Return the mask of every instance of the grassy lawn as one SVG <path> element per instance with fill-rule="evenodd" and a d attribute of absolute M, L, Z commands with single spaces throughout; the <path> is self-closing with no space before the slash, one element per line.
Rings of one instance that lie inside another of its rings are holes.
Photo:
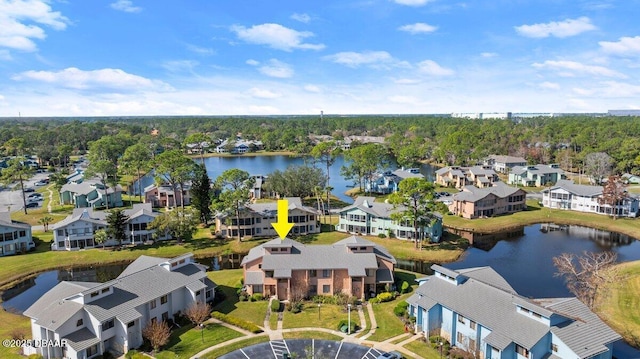
<path fill-rule="evenodd" d="M 269 323 L 270 329 L 275 330 L 277 329 L 278 315 L 277 311 L 276 313 L 272 312 L 269 319 Z"/>
<path fill-rule="evenodd" d="M 343 306 L 327 304 L 322 304 L 320 310 L 320 315 L 318 315 L 318 308 L 317 304 L 310 302 L 305 302 L 302 312 L 294 314 L 288 311 L 284 310 L 283 327 L 284 329 L 295 328 L 312 327 L 325 328 L 334 330 L 338 330 L 337 326 L 340 321 L 348 319 L 348 314 L 345 307 Z M 359 318 L 357 311 L 353 310 L 351 314 L 351 321 L 360 326 Z"/>
<path fill-rule="evenodd" d="M 371 336 L 368 339 L 375 341 L 382 341 L 404 333 L 404 325 L 400 319 L 393 313 L 393 310 L 400 302 L 405 300 L 410 297 L 417 286 L 415 283 L 416 274 L 408 271 L 397 270 L 395 274 L 397 281 L 401 283 L 405 281 L 410 284 L 411 288 L 410 292 L 401 295 L 392 301 L 383 303 L 367 304 L 372 306 L 376 320 L 377 326 L 376 332 Z"/>
<path fill-rule="evenodd" d="M 636 346 L 640 345 L 640 297 L 638 294 L 640 291 L 640 261 L 636 261 L 619 264 L 620 276 L 621 280 L 612 284 L 602 292 L 609 294 L 599 296 L 596 311 L 599 316 L 617 332 L 623 336 L 629 343 Z"/>
<path fill-rule="evenodd" d="M 439 359 L 441 358 L 440 354 L 437 350 L 430 347 L 426 342 L 419 340 L 415 340 L 403 346 L 403 347 L 412 352 L 417 354 L 426 359 Z"/>
<path fill-rule="evenodd" d="M 316 331 L 301 331 L 299 332 L 293 332 L 283 333 L 284 339 L 313 339 L 324 340 L 341 341 L 343 338 L 339 336 L 328 333 Z"/>
<path fill-rule="evenodd" d="M 263 327 L 268 304 L 266 300 L 255 302 L 246 301 L 242 302 L 238 300 L 237 290 L 240 286 L 242 275 L 242 269 L 236 269 L 232 270 L 225 270 L 209 272 L 207 273 L 210 279 L 214 281 L 219 286 L 218 289 L 225 293 L 225 300 L 215 306 L 213 310 L 249 321 L 259 326 Z"/>
<path fill-rule="evenodd" d="M 178 329 L 173 332 L 169 342 L 164 349 L 154 356 L 158 359 L 163 359 L 188 358 L 209 347 L 226 341 L 235 338 L 242 336 L 242 334 L 238 332 L 218 324 L 209 324 L 205 326 L 204 334 L 202 330 L 193 329 L 192 325 L 186 326 Z"/>
<path fill-rule="evenodd" d="M 21 315 L 15 314 L 2 310 L 0 310 L 0 329 L 0 338 L 5 339 L 10 339 L 22 336 L 26 338 L 31 338 L 31 330 L 30 319 Z M 0 346 L 0 358 L 16 359 L 25 357 L 20 354 L 20 348 L 7 348 L 3 346 Z"/>
<path fill-rule="evenodd" d="M 205 359 L 214 359 L 239 349 L 243 348 L 257 344 L 269 341 L 269 337 L 265 335 L 260 335 L 262 336 L 254 337 L 231 344 L 210 352 L 200 357 L 200 358 Z"/>
<path fill-rule="evenodd" d="M 528 210 L 510 215 L 481 219 L 468 220 L 454 215 L 446 215 L 443 220 L 446 227 L 450 227 L 458 229 L 474 231 L 482 233 L 489 233 L 517 227 L 540 223 L 551 222 L 559 224 L 569 224 L 585 226 L 598 229 L 612 231 L 626 234 L 635 237 L 640 230 L 640 221 L 628 218 L 619 218 L 615 220 L 607 216 L 603 215 L 572 211 L 543 208 L 534 200 L 527 200 Z"/>

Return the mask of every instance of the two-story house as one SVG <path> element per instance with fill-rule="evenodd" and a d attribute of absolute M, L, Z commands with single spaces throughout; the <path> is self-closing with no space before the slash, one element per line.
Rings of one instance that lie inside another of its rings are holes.
<path fill-rule="evenodd" d="M 580 185 L 576 184 L 569 180 L 560 180 L 554 185 L 541 191 L 543 196 L 543 206 L 550 208 L 576 211 L 581 212 L 632 217 L 638 216 L 640 203 L 637 197 L 627 196 L 614 206 L 602 203 L 603 186 Z"/>
<path fill-rule="evenodd" d="M 154 208 L 161 208 L 159 207 L 170 208 L 178 207 L 183 204 L 186 206 L 191 204 L 190 184 L 184 184 L 181 191 L 179 185 L 175 190 L 170 184 L 165 184 L 159 185 L 153 184 L 144 188 L 145 203 L 151 203 Z"/>
<path fill-rule="evenodd" d="M 503 173 L 508 173 L 515 167 L 523 167 L 527 165 L 527 162 L 525 158 L 516 156 L 500 155 L 491 155 L 485 162 L 486 165 L 490 165 L 496 172 Z"/>
<path fill-rule="evenodd" d="M 26 252 L 35 246 L 32 239 L 31 226 L 28 224 L 11 220 L 9 212 L 0 212 L 0 256 L 3 256 Z"/>
<path fill-rule="evenodd" d="M 274 296 L 282 301 L 297 296 L 332 295 L 338 293 L 342 293 L 364 299 L 373 296 L 385 286 L 394 282 L 393 274 L 396 260 L 385 248 L 359 237 L 353 236 L 329 245 L 305 245 L 287 238 L 277 238 L 251 249 L 241 262 L 243 269 L 245 289 L 249 294 L 262 293 L 266 296 Z"/>
<path fill-rule="evenodd" d="M 120 185 L 113 187 L 105 187 L 100 181 L 92 179 L 85 179 L 78 183 L 73 182 L 63 185 L 60 192 L 60 202 L 63 204 L 72 204 L 77 208 L 111 208 L 123 206 L 122 197 L 122 189 Z"/>
<path fill-rule="evenodd" d="M 551 164 L 547 165 L 539 164 L 538 165 L 522 166 L 513 167 L 508 177 L 508 184 L 521 186 L 536 187 L 546 186 L 555 183 L 560 180 L 565 178 L 564 171 L 560 168 L 558 164 Z"/>
<path fill-rule="evenodd" d="M 394 208 L 392 204 L 376 202 L 374 197 L 369 197 L 359 196 L 352 205 L 342 208 L 339 212 L 339 222 L 336 226 L 337 231 L 355 234 L 370 235 L 378 236 L 382 234 L 386 236 L 403 239 L 414 240 L 422 234 L 416 234 L 412 221 L 397 221 L 392 219 L 391 215 L 396 212 L 405 210 L 403 207 Z M 440 242 L 443 230 L 441 217 L 433 212 L 421 227 L 420 231 L 424 236 L 424 240 L 428 240 L 432 242 Z"/>
<path fill-rule="evenodd" d="M 587 358 L 608 359 L 613 357 L 613 343 L 622 338 L 610 328 L 595 314 L 575 297 L 531 299 L 518 295 L 505 279 L 489 267 L 482 267 L 454 270 L 433 264 L 434 274 L 426 278 L 409 299 L 409 314 L 416 317 L 416 332 L 429 336 L 440 336 L 455 346 L 482 358 L 514 359 L 537 358 Z"/>
<path fill-rule="evenodd" d="M 502 182 L 496 182 L 491 186 L 483 188 L 479 188 L 474 186 L 465 186 L 462 191 L 454 195 L 452 199 L 452 204 L 449 205 L 449 209 L 453 214 L 461 216 L 468 219 L 483 217 L 487 217 L 518 212 L 526 209 L 526 192 L 518 188 L 508 186 Z"/>
<path fill-rule="evenodd" d="M 142 330 L 151 321 L 165 321 L 174 320 L 174 316 L 185 311 L 192 303 L 213 301 L 215 285 L 206 275 L 206 267 L 196 263 L 190 253 L 173 259 L 141 256 L 131 264 L 115 279 L 104 283 L 63 281 L 47 292 L 25 311 L 24 315 L 31 319 L 32 339 L 37 340 L 66 341 L 66 345 L 57 347 L 24 347 L 25 355 L 40 354 L 46 359 L 58 358 L 89 359 L 110 352 L 117 357 L 131 349 L 140 347 L 143 342 Z"/>
<path fill-rule="evenodd" d="M 499 181 L 499 178 L 491 166 L 487 165 L 481 166 L 473 166 L 469 167 L 453 166 L 443 167 L 435 172 L 436 177 L 435 182 L 436 184 L 447 187 L 454 187 L 460 189 L 468 185 L 473 185 L 480 188 L 491 186 L 494 183 Z"/>
<path fill-rule="evenodd" d="M 273 237 L 278 235 L 271 224 L 277 222 L 277 202 L 268 202 L 266 203 L 251 203 L 241 210 L 239 224 L 237 219 L 234 215 L 218 214 L 215 218 L 216 230 L 216 234 L 224 238 L 233 238 L 238 236 L 238 230 L 241 237 Z M 288 201 L 288 222 L 295 224 L 289 233 L 300 235 L 319 233 L 321 228 L 319 221 L 318 213 L 315 209 L 303 205 L 299 197 L 283 198 Z"/>
<path fill-rule="evenodd" d="M 74 209 L 73 213 L 61 221 L 51 225 L 54 237 L 51 246 L 51 250 L 76 250 L 96 247 L 100 244 L 95 243 L 94 237 L 97 230 L 104 229 L 108 226 L 106 219 L 107 211 L 94 211 L 89 208 L 81 209 Z M 123 214 L 128 218 L 126 224 L 127 241 L 121 244 L 140 244 L 150 240 L 164 240 L 169 238 L 168 234 L 161 235 L 156 238 L 153 237 L 155 231 L 148 228 L 148 225 L 160 214 L 153 211 L 149 203 L 142 204 L 134 204 L 133 208 L 124 210 Z M 110 239 L 104 243 L 99 245 L 117 245 L 116 240 Z"/>
<path fill-rule="evenodd" d="M 381 173 L 376 173 L 371 176 L 371 178 L 365 178 L 364 185 L 364 189 L 366 193 L 389 194 L 397 191 L 400 182 L 405 179 L 410 178 L 424 178 L 417 168 L 410 168 L 406 169 L 402 168 L 394 171 L 388 171 Z"/>

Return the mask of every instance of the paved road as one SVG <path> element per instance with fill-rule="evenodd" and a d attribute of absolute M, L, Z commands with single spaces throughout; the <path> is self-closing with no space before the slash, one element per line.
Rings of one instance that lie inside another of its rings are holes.
<path fill-rule="evenodd" d="M 15 183 L 6 189 L 0 191 L 0 211 L 8 211 L 12 212 L 22 210 L 24 206 L 22 197 L 21 192 L 19 188 L 19 184 Z M 46 173 L 37 173 L 36 175 L 27 181 L 25 181 L 25 188 L 30 187 L 36 188 L 33 186 L 36 182 L 45 178 L 50 174 Z"/>

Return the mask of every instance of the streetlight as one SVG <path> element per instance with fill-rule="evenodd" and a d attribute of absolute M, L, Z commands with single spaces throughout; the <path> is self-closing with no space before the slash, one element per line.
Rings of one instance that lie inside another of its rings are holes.
<path fill-rule="evenodd" d="M 443 343 L 442 341 L 439 341 L 438 344 L 439 345 L 440 357 L 442 359 L 442 355 L 443 355 L 442 351 Z"/>
<path fill-rule="evenodd" d="M 320 311 L 321 303 L 319 303 L 317 304 L 318 308 L 318 319 L 320 322 Z"/>
<path fill-rule="evenodd" d="M 348 335 L 350 335 L 351 323 L 351 304 L 349 304 L 347 305 L 348 309 Z"/>
<path fill-rule="evenodd" d="M 204 323 L 201 323 L 200 325 L 201 331 L 201 335 L 202 343 L 204 343 Z"/>

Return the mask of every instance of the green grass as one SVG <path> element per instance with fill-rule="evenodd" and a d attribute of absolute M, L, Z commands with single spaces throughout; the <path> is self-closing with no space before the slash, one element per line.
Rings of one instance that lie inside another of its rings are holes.
<path fill-rule="evenodd" d="M 403 346 L 403 347 L 412 352 L 417 354 L 426 359 L 439 359 L 441 358 L 440 354 L 437 350 L 432 348 L 424 341 L 419 340 L 415 340 L 411 342 Z"/>
<path fill-rule="evenodd" d="M 302 312 L 294 314 L 288 311 L 284 310 L 283 329 L 308 327 L 323 328 L 338 330 L 337 326 L 340 321 L 349 319 L 345 306 L 341 306 L 328 304 L 322 304 L 320 310 L 320 315 L 318 315 L 318 308 L 317 304 L 310 302 L 305 302 Z M 359 317 L 356 310 L 352 310 L 351 315 L 351 321 L 360 326 Z"/>
<path fill-rule="evenodd" d="M 343 337 L 329 333 L 317 331 L 300 331 L 296 332 L 291 332 L 283 333 L 284 339 L 312 339 L 323 340 L 342 341 Z"/>
<path fill-rule="evenodd" d="M 609 284 L 605 289 L 601 291 L 597 299 L 596 313 L 616 331 L 620 334 L 631 344 L 640 347 L 640 295 L 640 261 L 634 261 L 623 263 L 618 265 L 619 273 L 618 277 L 620 279 L 614 283 Z"/>
<path fill-rule="evenodd" d="M 212 311 L 218 311 L 225 314 L 229 314 L 263 327 L 268 305 L 266 300 L 255 302 L 246 301 L 241 303 L 238 299 L 237 290 L 241 285 L 240 282 L 243 276 L 242 269 L 235 269 L 231 270 L 224 270 L 209 272 L 207 273 L 210 279 L 218 285 L 218 289 L 225 293 L 225 300 L 215 306 Z"/>
<path fill-rule="evenodd" d="M 402 270 L 396 270 L 395 273 L 396 280 L 399 284 L 405 281 L 410 284 L 410 291 L 401 295 L 392 301 L 383 303 L 367 304 L 372 306 L 376 320 L 377 326 L 376 332 L 371 336 L 368 339 L 375 341 L 382 341 L 404 333 L 404 323 L 394 314 L 393 310 L 400 302 L 405 300 L 412 295 L 412 292 L 418 287 L 415 281 L 416 277 L 416 273 Z"/>
<path fill-rule="evenodd" d="M 234 343 L 212 351 L 207 353 L 199 358 L 206 359 L 214 359 L 226 354 L 230 353 L 236 350 L 247 347 L 257 344 L 267 342 L 269 341 L 269 337 L 265 335 L 254 337 Z"/>
<path fill-rule="evenodd" d="M 2 310 L 0 310 L 0 329 L 0 338 L 5 339 L 14 339 L 17 337 L 31 338 L 31 330 L 30 319 L 24 316 L 12 313 Z M 8 348 L 0 345 L 0 358 L 15 359 L 26 358 L 20 354 L 20 348 Z"/>
<path fill-rule="evenodd" d="M 276 312 L 272 312 L 269 319 L 269 323 L 270 329 L 275 330 L 277 329 L 278 317 L 278 313 Z"/>
<path fill-rule="evenodd" d="M 242 336 L 242 334 L 238 332 L 218 324 L 206 324 L 204 331 L 196 329 L 191 325 L 180 328 L 174 331 L 171 336 L 169 343 L 161 351 L 154 356 L 158 359 L 163 359 L 188 358 L 211 346 Z"/>

